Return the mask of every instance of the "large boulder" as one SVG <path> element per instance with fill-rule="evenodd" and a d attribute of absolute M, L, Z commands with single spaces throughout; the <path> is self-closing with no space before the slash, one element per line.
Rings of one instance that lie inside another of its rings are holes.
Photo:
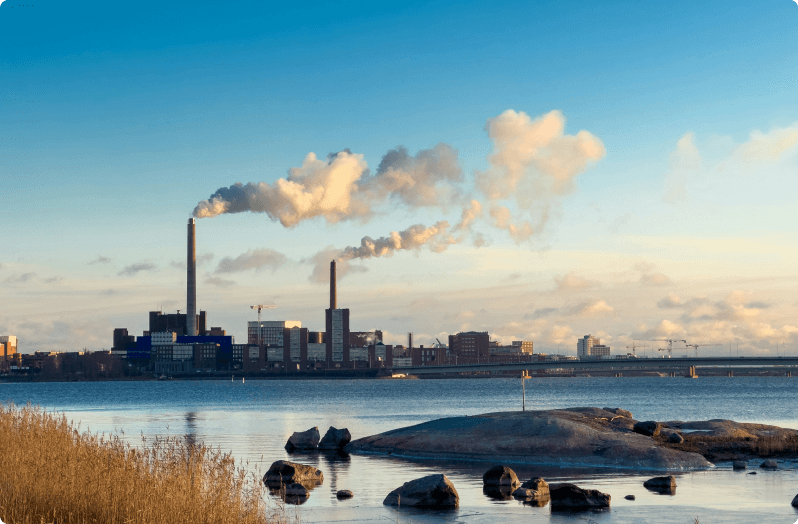
<path fill-rule="evenodd" d="M 642 421 L 644 422 L 639 422 L 634 425 L 633 430 L 635 432 L 647 436 L 655 437 L 659 435 L 663 425 L 658 422 L 654 421 Z"/>
<path fill-rule="evenodd" d="M 610 408 L 606 407 L 602 409 L 611 413 L 614 413 L 615 415 L 631 419 L 635 418 L 633 416 L 633 415 L 630 411 L 620 408 Z"/>
<path fill-rule="evenodd" d="M 314 427 L 303 432 L 294 432 L 285 445 L 285 449 L 290 452 L 295 451 L 308 451 L 317 449 L 319 445 L 320 435 L 318 427 Z"/>
<path fill-rule="evenodd" d="M 340 429 L 330 426 L 324 436 L 318 444 L 318 449 L 323 450 L 340 450 L 351 441 L 351 435 L 348 429 L 344 428 Z"/>
<path fill-rule="evenodd" d="M 273 463 L 264 476 L 263 481 L 266 484 L 271 486 L 278 485 L 300 484 L 307 487 L 318 485 L 323 483 L 323 473 L 314 467 L 287 461 L 280 460 Z"/>
<path fill-rule="evenodd" d="M 510 467 L 498 465 L 490 468 L 483 476 L 483 484 L 486 486 L 508 486 L 515 487 L 520 483 L 515 472 Z"/>
<path fill-rule="evenodd" d="M 551 506 L 552 510 L 564 509 L 567 510 L 578 510 L 587 509 L 606 508 L 610 507 L 611 498 L 609 494 L 602 493 L 597 490 L 591 490 L 580 488 L 573 484 L 566 483 L 552 486 L 550 490 Z"/>
<path fill-rule="evenodd" d="M 772 470 L 778 469 L 778 464 L 774 461 L 769 459 L 764 461 L 763 461 L 759 468 L 768 469 L 774 469 Z"/>
<path fill-rule="evenodd" d="M 442 508 L 455 508 L 459 506 L 459 495 L 450 480 L 444 474 L 435 474 L 410 481 L 390 492 L 383 502 L 385 505 Z"/>

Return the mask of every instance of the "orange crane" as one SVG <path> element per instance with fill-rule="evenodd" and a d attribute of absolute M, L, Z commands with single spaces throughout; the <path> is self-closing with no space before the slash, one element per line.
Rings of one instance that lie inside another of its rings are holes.
<path fill-rule="evenodd" d="M 669 357 L 672 355 L 673 343 L 676 342 L 682 342 L 686 344 L 686 340 L 672 339 L 654 339 L 650 341 L 661 341 L 668 342 L 668 347 L 666 348 L 657 348 L 659 352 L 660 351 L 666 351 L 667 349 Z"/>
<path fill-rule="evenodd" d="M 686 344 L 686 347 L 693 347 L 695 351 L 695 356 L 697 359 L 697 351 L 699 347 L 712 346 L 717 346 L 721 344 Z"/>

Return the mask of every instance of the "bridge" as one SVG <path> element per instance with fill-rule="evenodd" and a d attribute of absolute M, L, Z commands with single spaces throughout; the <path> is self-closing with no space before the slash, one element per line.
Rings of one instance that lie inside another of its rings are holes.
<path fill-rule="evenodd" d="M 671 358 L 628 358 L 597 360 L 578 360 L 544 361 L 498 364 L 439 365 L 435 366 L 395 367 L 387 369 L 393 373 L 402 373 L 415 375 L 426 374 L 526 371 L 557 369 L 589 370 L 593 369 L 612 370 L 654 370 L 679 368 L 692 369 L 699 367 L 775 367 L 798 366 L 798 356 L 784 356 L 780 357 L 693 357 Z"/>

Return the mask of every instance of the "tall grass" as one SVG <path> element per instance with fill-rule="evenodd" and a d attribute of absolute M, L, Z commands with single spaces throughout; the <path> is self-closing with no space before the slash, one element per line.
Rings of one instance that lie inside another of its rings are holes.
<path fill-rule="evenodd" d="M 57 416 L 36 408 L 0 404 L 0 520 L 8 524 L 82 524 L 86 523 L 195 524 L 284 522 L 281 512 L 266 507 L 262 482 L 236 465 L 231 455 L 205 446 L 174 438 L 157 438 L 150 442 L 143 440 L 141 447 L 132 447 L 115 434 L 108 437 L 80 431 L 62 415 Z"/>

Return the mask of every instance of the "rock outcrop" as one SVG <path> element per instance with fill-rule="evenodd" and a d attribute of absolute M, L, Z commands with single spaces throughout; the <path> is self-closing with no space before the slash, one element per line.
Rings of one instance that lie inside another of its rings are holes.
<path fill-rule="evenodd" d="M 552 510 L 579 510 L 601 508 L 606 508 L 610 507 L 611 498 L 609 494 L 602 493 L 597 490 L 591 490 L 580 488 L 573 484 L 561 484 L 551 487 L 550 493 Z"/>
<path fill-rule="evenodd" d="M 318 444 L 318 449 L 323 450 L 339 450 L 344 448 L 351 440 L 351 435 L 347 428 L 340 429 L 330 426 L 324 436 Z"/>
<path fill-rule="evenodd" d="M 489 469 L 483 476 L 483 484 L 486 486 L 503 486 L 514 487 L 519 485 L 519 481 L 515 472 L 510 467 L 498 465 Z"/>
<path fill-rule="evenodd" d="M 462 459 L 540 464 L 610 467 L 637 469 L 687 470 L 712 467 L 711 463 L 699 454 L 659 446 L 654 439 L 634 432 L 635 420 L 598 408 L 572 408 L 560 410 L 492 413 L 483 415 L 445 418 L 385 432 L 353 441 L 345 448 L 347 452 L 382 453 L 415 458 Z"/>
<path fill-rule="evenodd" d="M 295 451 L 310 451 L 315 450 L 319 447 L 320 434 L 317 426 L 302 432 L 294 432 L 288 440 L 285 446 L 285 449 L 290 452 Z"/>
<path fill-rule="evenodd" d="M 450 480 L 443 473 L 424 477 L 408 482 L 392 491 L 383 501 L 384 505 L 438 508 L 455 508 L 459 506 L 459 495 Z"/>
<path fill-rule="evenodd" d="M 620 408 L 609 408 L 605 407 L 603 410 L 608 412 L 613 413 L 618 416 L 624 417 L 630 419 L 634 419 L 633 415 L 630 411 Z"/>
<path fill-rule="evenodd" d="M 639 422 L 634 425 L 633 430 L 636 433 L 647 436 L 655 437 L 659 435 L 663 425 L 658 422 L 654 421 L 642 421 L 644 422 Z"/>
<path fill-rule="evenodd" d="M 309 488 L 323 483 L 323 473 L 314 467 L 287 461 L 280 460 L 273 463 L 264 476 L 263 481 L 266 485 L 273 486 L 296 484 L 300 484 Z"/>

